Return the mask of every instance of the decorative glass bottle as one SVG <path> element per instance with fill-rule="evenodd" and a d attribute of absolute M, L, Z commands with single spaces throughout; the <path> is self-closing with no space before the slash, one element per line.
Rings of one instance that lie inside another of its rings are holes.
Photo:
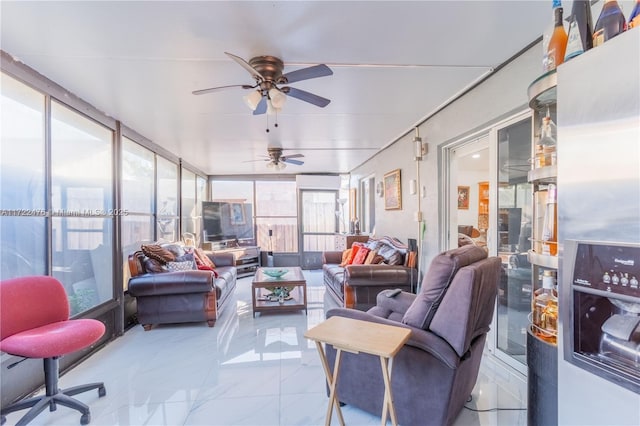
<path fill-rule="evenodd" d="M 542 287 L 535 292 L 532 301 L 532 314 L 533 330 L 534 334 L 543 340 L 552 343 L 556 344 L 558 310 L 557 305 L 557 294 L 555 290 L 555 271 L 549 270 L 543 270 Z"/>
<path fill-rule="evenodd" d="M 627 26 L 625 18 L 616 0 L 605 0 L 602 10 L 594 28 L 593 39 L 593 46 L 595 47 L 602 44 L 625 31 Z"/>
<path fill-rule="evenodd" d="M 559 0 L 554 0 L 554 29 L 550 39 L 549 44 L 547 49 L 548 53 L 548 69 L 553 70 L 559 65 L 564 62 L 565 53 L 567 45 L 568 37 L 563 24 L 563 9 Z"/>
<path fill-rule="evenodd" d="M 542 238 L 543 241 L 542 246 L 542 252 L 547 255 L 556 256 L 558 248 L 557 245 L 557 190 L 555 184 L 549 184 L 547 192 L 547 201 L 544 219 Z"/>
<path fill-rule="evenodd" d="M 564 59 L 566 61 L 585 52 L 593 47 L 593 27 L 590 0 L 574 0 L 569 25 L 567 46 Z"/>

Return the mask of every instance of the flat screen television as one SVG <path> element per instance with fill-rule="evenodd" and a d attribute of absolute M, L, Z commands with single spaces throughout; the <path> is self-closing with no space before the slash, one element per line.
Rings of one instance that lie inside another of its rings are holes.
<path fill-rule="evenodd" d="M 252 213 L 252 205 L 243 203 L 235 203 L 211 201 L 202 203 L 203 207 L 202 210 L 204 241 L 212 242 L 216 242 L 232 240 L 254 240 L 254 233 Z"/>

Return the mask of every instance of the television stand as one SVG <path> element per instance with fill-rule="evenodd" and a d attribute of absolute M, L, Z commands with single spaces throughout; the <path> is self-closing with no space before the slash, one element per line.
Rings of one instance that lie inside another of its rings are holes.
<path fill-rule="evenodd" d="M 246 246 L 242 247 L 237 247 L 214 250 L 210 251 L 215 254 L 224 253 L 231 253 L 234 257 L 234 264 L 237 269 L 237 277 L 239 278 L 247 276 L 252 276 L 260 265 L 260 246 Z"/>

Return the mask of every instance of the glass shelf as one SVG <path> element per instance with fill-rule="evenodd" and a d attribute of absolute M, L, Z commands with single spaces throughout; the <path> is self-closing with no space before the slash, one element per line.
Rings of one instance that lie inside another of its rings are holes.
<path fill-rule="evenodd" d="M 556 103 L 557 95 L 556 84 L 557 86 L 557 74 L 555 69 L 544 74 L 531 83 L 528 89 L 529 107 L 538 111 L 542 110 L 547 106 Z"/>
<path fill-rule="evenodd" d="M 533 183 L 555 183 L 557 176 L 557 165 L 554 165 L 542 167 L 530 170 L 528 173 L 528 182 Z"/>
<path fill-rule="evenodd" d="M 528 259 L 529 263 L 537 265 L 543 267 L 551 269 L 558 269 L 558 256 L 553 256 L 541 254 L 533 251 L 528 251 Z"/>

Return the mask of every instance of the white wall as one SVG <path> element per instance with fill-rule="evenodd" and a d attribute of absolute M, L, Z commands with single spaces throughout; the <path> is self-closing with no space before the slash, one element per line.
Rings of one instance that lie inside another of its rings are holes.
<path fill-rule="evenodd" d="M 423 262 L 427 262 L 441 250 L 440 237 L 442 232 L 439 212 L 440 188 L 443 177 L 439 161 L 442 145 L 483 128 L 515 113 L 528 109 L 527 87 L 541 74 L 541 45 L 538 43 L 496 73 L 480 85 L 429 119 L 420 126 L 420 134 L 424 141 L 428 143 L 428 153 L 420 164 L 421 183 L 426 187 L 426 197 L 421 200 L 423 214 L 426 224 L 425 247 Z M 374 173 L 377 183 L 387 171 L 398 168 L 402 169 L 402 185 L 403 209 L 399 211 L 384 211 L 382 198 L 376 198 L 376 234 L 394 236 L 406 242 L 407 238 L 418 238 L 419 227 L 413 216 L 417 208 L 417 195 L 409 195 L 409 180 L 416 177 L 416 167 L 413 158 L 412 140 L 415 135 L 411 132 L 364 164 L 352 171 L 351 187 L 356 187 L 359 179 Z"/>

